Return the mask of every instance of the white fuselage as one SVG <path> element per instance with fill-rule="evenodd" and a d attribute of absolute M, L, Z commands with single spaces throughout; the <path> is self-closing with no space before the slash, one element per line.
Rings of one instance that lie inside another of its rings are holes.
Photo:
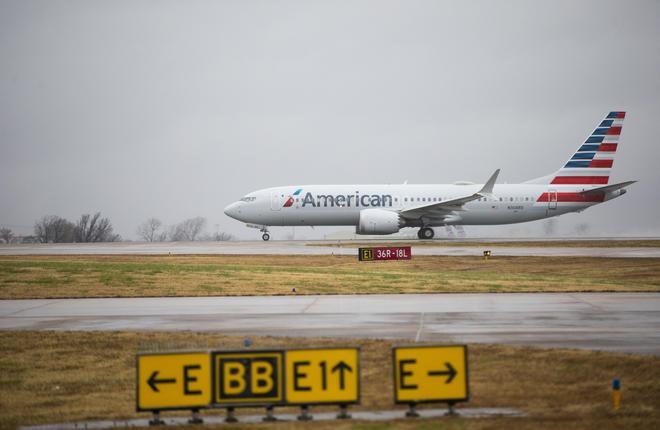
<path fill-rule="evenodd" d="M 413 184 L 391 185 L 315 185 L 275 187 L 253 192 L 226 208 L 225 213 L 231 217 L 244 222 L 264 226 L 357 226 L 361 210 L 374 208 L 397 212 L 473 194 L 479 191 L 483 185 Z M 492 197 L 483 197 L 465 204 L 462 209 L 442 218 L 425 217 L 419 221 L 407 220 L 406 226 L 477 225 L 511 224 L 536 220 L 582 210 L 619 195 L 605 195 L 591 201 L 579 201 L 571 196 L 591 187 L 587 186 L 540 185 L 534 184 L 501 184 L 494 187 Z"/>
<path fill-rule="evenodd" d="M 277 187 L 256 191 L 225 208 L 225 213 L 232 218 L 261 227 L 263 240 L 269 240 L 267 226 L 355 226 L 357 234 L 392 234 L 404 227 L 419 227 L 418 235 L 419 239 L 431 239 L 435 235 L 432 227 L 446 225 L 491 225 L 527 222 L 580 211 L 624 194 L 625 188 L 636 181 L 630 181 L 608 185 L 615 154 L 619 145 L 625 111 L 610 111 L 564 164 L 554 173 L 518 184 L 496 184 L 500 169 L 495 170 L 485 184 L 457 183 L 450 185 L 435 184 L 357 185 L 317 185 Z"/>

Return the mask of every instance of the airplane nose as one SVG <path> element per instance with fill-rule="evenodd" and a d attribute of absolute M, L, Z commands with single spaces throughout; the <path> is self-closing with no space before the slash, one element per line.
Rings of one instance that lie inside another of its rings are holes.
<path fill-rule="evenodd" d="M 238 202 L 234 202 L 226 207 L 224 211 L 225 214 L 230 217 L 235 218 L 238 212 Z"/>

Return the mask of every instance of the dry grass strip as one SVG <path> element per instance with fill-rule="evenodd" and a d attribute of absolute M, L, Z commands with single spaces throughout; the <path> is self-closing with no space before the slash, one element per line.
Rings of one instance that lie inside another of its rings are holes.
<path fill-rule="evenodd" d="M 514 257 L 496 256 L 487 261 L 477 257 L 419 256 L 410 261 L 360 263 L 352 256 L 262 256 L 203 255 L 195 256 L 0 256 L 0 299 L 42 298 L 191 296 L 274 295 L 290 294 L 295 286 L 297 294 L 369 294 L 471 292 L 660 292 L 660 259 L 648 258 L 534 257 Z"/>
<path fill-rule="evenodd" d="M 403 420 L 386 423 L 356 423 L 350 422 L 269 424 L 238 427 L 243 428 L 348 429 L 364 430 L 389 429 L 420 429 L 443 428 L 478 429 L 521 428 L 525 429 L 594 428 L 601 430 L 627 428 L 660 428 L 660 357 L 586 351 L 486 345 L 469 346 L 471 407 L 512 407 L 528 413 L 526 418 L 449 419 L 408 422 Z M 211 334 L 189 333 L 79 332 L 35 332 L 5 331 L 0 334 L 0 429 L 11 429 L 21 425 L 142 416 L 135 412 L 135 353 L 139 351 L 208 348 L 241 349 L 243 338 Z M 392 395 L 390 354 L 391 342 L 376 340 L 293 339 L 265 337 L 254 339 L 254 348 L 273 348 L 299 346 L 357 346 L 361 347 L 362 409 L 392 409 Z M 623 409 L 615 415 L 610 404 L 610 382 L 615 376 L 622 379 Z M 216 415 L 220 411 L 204 412 Z"/>

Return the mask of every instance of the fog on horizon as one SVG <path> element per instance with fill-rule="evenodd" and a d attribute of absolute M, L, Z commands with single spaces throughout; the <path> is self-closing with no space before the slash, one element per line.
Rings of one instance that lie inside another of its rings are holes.
<path fill-rule="evenodd" d="M 497 167 L 502 169 L 499 182 L 520 182 L 556 171 L 610 110 L 628 111 L 609 183 L 638 179 L 625 196 L 587 210 L 558 218 L 552 234 L 600 236 L 660 236 L 660 148 L 657 131 L 660 103 L 660 1 L 563 1 L 550 2 L 502 1 L 364 1 L 342 2 L 300 1 L 0 1 L 0 224 L 19 234 L 30 234 L 37 218 L 54 213 L 74 221 L 82 214 L 100 211 L 112 221 L 115 232 L 127 239 L 137 239 L 136 226 L 149 217 L 158 217 L 168 226 L 197 215 L 207 218 L 207 232 L 223 231 L 243 239 L 258 239 L 261 234 L 222 214 L 223 208 L 249 192 L 270 186 L 338 183 L 450 183 L 461 180 L 484 182 Z M 545 221 L 514 225 L 464 228 L 468 236 L 538 236 L 549 232 Z M 352 228 L 272 228 L 273 238 L 321 238 Z"/>

